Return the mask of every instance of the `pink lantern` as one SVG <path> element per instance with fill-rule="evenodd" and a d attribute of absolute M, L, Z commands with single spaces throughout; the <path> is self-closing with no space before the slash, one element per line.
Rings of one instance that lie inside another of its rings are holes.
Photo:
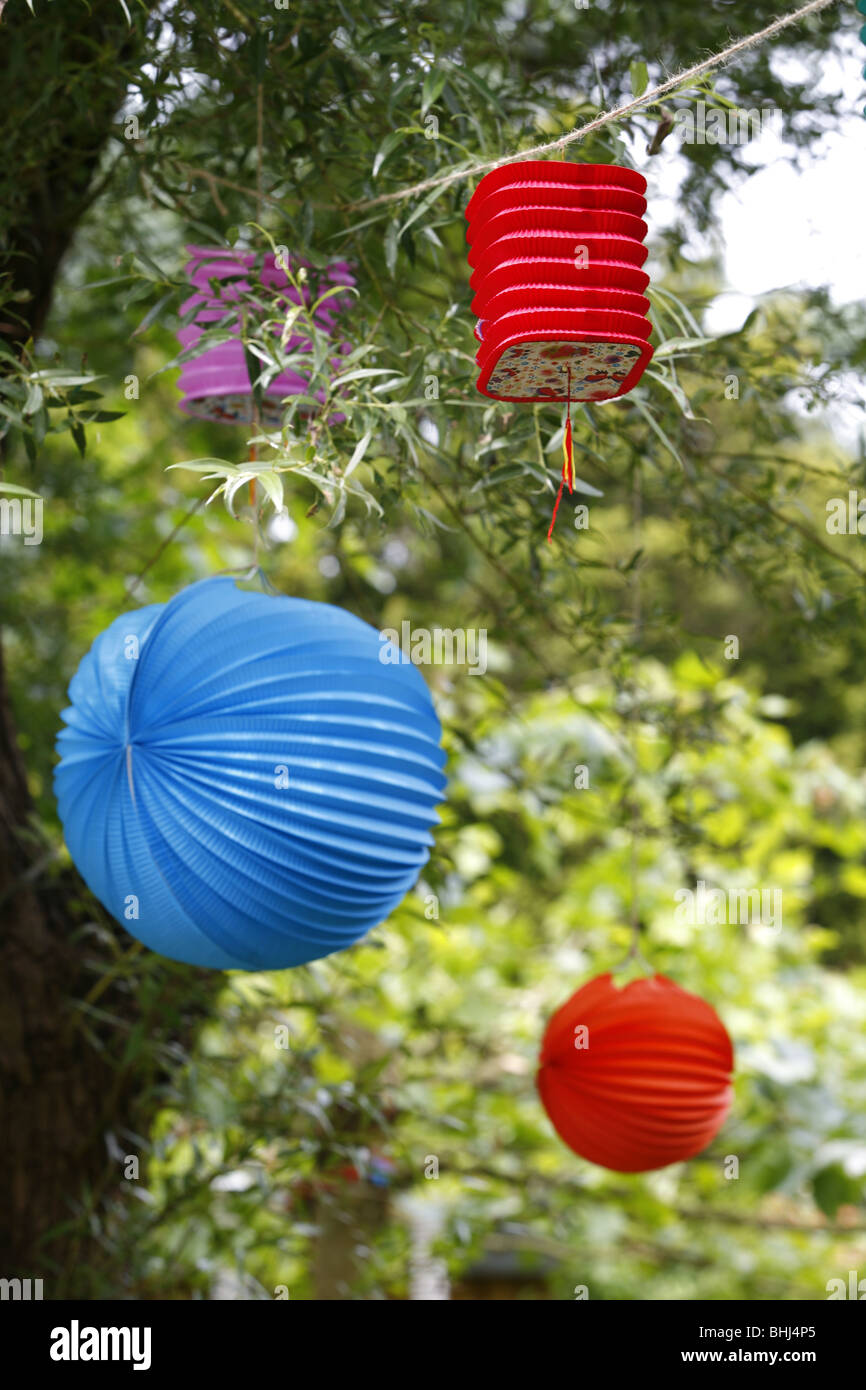
<path fill-rule="evenodd" d="M 229 424 L 249 424 L 254 420 L 253 395 L 240 333 L 242 325 L 236 323 L 237 338 L 204 349 L 199 355 L 183 364 L 178 386 L 183 395 L 180 408 L 194 417 Z M 256 253 L 189 245 L 188 277 L 196 291 L 180 306 L 182 316 L 197 308 L 192 322 L 177 332 L 183 350 L 194 347 L 207 327 L 224 319 L 232 303 L 251 290 L 250 273 L 257 261 Z M 301 260 L 294 263 L 306 266 L 308 277 L 298 292 L 271 253 L 264 258 L 260 284 L 281 290 L 280 304 L 310 304 L 334 286 L 354 286 L 355 280 L 346 261 L 336 261 L 320 272 Z M 282 417 L 281 402 L 287 397 L 308 394 L 311 379 L 297 371 L 287 370 L 275 377 L 266 388 L 260 423 L 269 430 L 279 428 Z M 315 324 L 329 335 L 335 331 L 339 314 L 347 307 L 350 294 L 333 294 L 314 313 Z M 288 337 L 285 348 L 288 353 L 310 349 L 310 341 L 302 332 Z M 339 355 L 350 351 L 350 343 L 336 344 L 337 357 L 330 359 L 334 372 L 339 368 Z M 319 389 L 315 397 L 322 402 L 326 394 Z M 221 281 L 218 293 L 214 292 L 213 281 Z"/>

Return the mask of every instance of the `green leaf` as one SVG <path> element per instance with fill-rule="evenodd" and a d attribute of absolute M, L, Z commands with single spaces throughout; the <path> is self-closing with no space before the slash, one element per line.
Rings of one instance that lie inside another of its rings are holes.
<path fill-rule="evenodd" d="M 443 65 L 431 68 L 425 76 L 422 89 L 421 113 L 423 117 L 428 110 L 436 101 L 441 94 L 448 77 L 448 69 Z"/>
<path fill-rule="evenodd" d="M 250 342 L 242 342 L 246 368 L 250 383 L 254 401 L 260 410 L 264 402 L 264 389 L 257 363 L 257 359 L 267 361 L 255 344 Z"/>
<path fill-rule="evenodd" d="M 31 420 L 31 428 L 34 441 L 36 445 L 41 445 L 50 427 L 50 418 L 47 407 L 44 406 L 34 414 Z"/>
<path fill-rule="evenodd" d="M 169 278 L 165 274 L 146 252 L 139 248 L 135 253 L 136 257 L 142 263 L 144 267 L 152 272 L 152 277 L 163 283 L 167 283 Z"/>
<path fill-rule="evenodd" d="M 351 381 L 376 376 L 393 376 L 393 370 L 385 368 L 359 368 L 339 376 L 333 378 L 332 384 L 335 386 L 343 385 Z"/>
<path fill-rule="evenodd" d="M 653 378 L 673 396 L 680 408 L 684 417 L 693 420 L 697 418 L 694 414 L 691 405 L 685 392 L 679 384 L 672 377 L 650 370 L 646 374 Z"/>
<path fill-rule="evenodd" d="M 215 470 L 218 475 L 232 476 L 239 471 L 238 465 L 226 460 L 217 458 L 201 458 L 165 466 L 167 472 L 176 469 L 197 472 L 203 474 L 214 474 Z"/>
<path fill-rule="evenodd" d="M 412 212 L 400 229 L 398 236 L 402 236 L 425 211 L 441 196 L 441 188 L 437 187 L 429 191 Z"/>
<path fill-rule="evenodd" d="M 648 73 L 647 64 L 641 60 L 631 61 L 629 72 L 630 72 L 631 89 L 634 97 L 637 98 L 643 95 L 648 85 Z"/>
<path fill-rule="evenodd" d="M 133 332 L 133 337 L 144 333 L 159 316 L 163 309 L 174 297 L 175 291 L 172 289 L 162 296 L 151 308 Z"/>
<path fill-rule="evenodd" d="M 603 497 L 604 493 L 596 487 L 575 476 L 573 479 L 573 484 L 574 490 L 595 497 Z"/>
<path fill-rule="evenodd" d="M 671 356 L 675 354 L 691 352 L 715 342 L 714 337 L 684 338 L 679 337 L 669 339 L 658 347 L 655 351 L 653 358 L 657 359 Z"/>
<path fill-rule="evenodd" d="M 404 386 L 409 382 L 410 378 L 404 375 L 392 376 L 386 381 L 380 383 L 372 388 L 372 394 L 381 394 L 395 389 L 400 386 Z"/>
<path fill-rule="evenodd" d="M 0 480 L 0 493 L 4 493 L 30 497 L 38 499 L 40 495 L 22 486 L 13 484 Z"/>
<path fill-rule="evenodd" d="M 81 458 L 84 459 L 86 452 L 86 436 L 85 431 L 82 425 L 78 420 L 72 419 L 69 426 L 75 443 Z"/>
<path fill-rule="evenodd" d="M 272 503 L 275 511 L 279 512 L 283 509 L 284 503 L 283 483 L 281 477 L 271 469 L 258 474 L 258 480 L 269 499 Z"/>
<path fill-rule="evenodd" d="M 474 484 L 471 490 L 473 492 L 484 489 L 494 488 L 512 480 L 525 477 L 527 471 L 522 464 L 511 463 L 498 466 L 493 469 L 483 478 Z"/>
<path fill-rule="evenodd" d="M 394 272 L 396 265 L 400 232 L 398 222 L 394 219 L 389 225 L 386 232 L 384 245 L 386 265 L 390 273 Z"/>
<path fill-rule="evenodd" d="M 635 395 L 634 401 L 635 406 L 647 422 L 660 441 L 683 470 L 687 471 L 684 463 L 676 448 L 662 428 L 655 419 L 652 413 L 641 399 Z"/>
<path fill-rule="evenodd" d="M 372 177 L 376 179 L 384 163 L 389 156 L 405 138 L 409 128 L 403 127 L 386 135 L 375 156 L 372 168 Z"/>
<path fill-rule="evenodd" d="M 366 451 L 372 438 L 373 430 L 368 430 L 357 444 L 354 450 L 344 473 L 344 478 L 348 478 L 363 458 Z"/>
<path fill-rule="evenodd" d="M 54 388 L 58 389 L 77 386 L 87 385 L 102 378 L 94 375 L 70 375 L 60 371 L 56 372 L 50 369 L 33 372 L 31 379 L 39 382 L 49 388 Z"/>

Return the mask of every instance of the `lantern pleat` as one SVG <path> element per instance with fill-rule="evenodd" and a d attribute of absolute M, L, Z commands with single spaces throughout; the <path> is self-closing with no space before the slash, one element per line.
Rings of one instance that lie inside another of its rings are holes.
<path fill-rule="evenodd" d="M 496 294 L 486 305 L 485 312 L 489 318 L 495 319 L 502 315 L 543 305 L 548 310 L 567 308 L 599 310 L 607 308 L 645 315 L 651 304 L 645 296 L 624 290 L 587 288 L 547 284 L 523 286 L 517 285 Z"/>
<path fill-rule="evenodd" d="M 501 186 L 483 197 L 483 209 L 479 207 L 478 213 L 467 214 L 471 224 L 492 218 L 501 212 L 523 206 L 530 207 L 538 205 L 572 208 L 586 211 L 595 210 L 624 212 L 642 218 L 647 208 L 646 198 L 633 191 L 612 185 L 573 185 L 537 180 L 518 180 Z"/>
<path fill-rule="evenodd" d="M 620 187 L 643 196 L 646 191 L 646 180 L 636 171 L 617 165 L 598 165 L 575 162 L 535 160 L 519 160 L 502 165 L 486 174 L 477 187 L 467 206 L 466 215 L 469 220 L 479 219 L 483 216 L 486 197 L 504 187 L 511 187 L 534 183 L 554 183 L 574 189 L 576 193 L 585 188 Z"/>
<path fill-rule="evenodd" d="M 647 1171 L 692 1157 L 706 1147 L 723 1123 L 731 1105 L 733 1053 L 728 1035 L 712 1006 L 659 975 L 618 989 L 609 974 L 587 982 L 551 1019 L 544 1036 L 537 1082 L 543 1104 L 561 1139 L 583 1158 L 619 1172 Z M 586 1046 L 575 1046 L 577 1029 L 586 1028 Z"/>
<path fill-rule="evenodd" d="M 470 285 L 476 292 L 472 305 L 473 312 L 483 317 L 488 311 L 490 300 L 504 289 L 533 287 L 542 283 L 554 283 L 564 287 L 595 289 L 613 288 L 643 295 L 649 284 L 649 274 L 636 266 L 612 260 L 598 260 L 583 266 L 576 266 L 573 259 L 554 256 L 523 255 L 506 261 L 481 279 L 475 272 L 470 278 Z"/>
<path fill-rule="evenodd" d="M 507 232 L 477 251 L 471 250 L 467 260 L 479 282 L 495 268 L 520 255 L 547 256 L 576 261 L 575 248 L 578 244 L 588 252 L 585 264 L 590 265 L 599 261 L 613 261 L 641 268 L 648 256 L 648 248 L 632 237 L 624 235 L 546 230 L 539 228 L 526 229 L 519 232 Z"/>
<path fill-rule="evenodd" d="M 69 850 L 86 882 L 114 916 L 148 946 L 177 959 L 219 968 L 262 969 L 300 964 L 351 944 L 388 915 L 413 885 L 429 854 L 444 783 L 439 724 L 424 679 L 408 659 L 383 643 L 375 629 L 334 606 L 242 591 L 228 578 L 197 583 L 169 602 L 117 619 L 96 641 L 71 682 L 55 785 Z M 129 639 L 138 641 L 138 657 L 128 659 Z M 287 768 L 288 786 L 274 777 Z M 132 896 L 139 916 L 127 911 Z"/>
<path fill-rule="evenodd" d="M 647 224 L 639 217 L 625 211 L 603 207 L 587 208 L 573 203 L 555 204 L 539 199 L 529 204 L 523 203 L 503 209 L 493 214 L 486 211 L 483 218 L 469 224 L 467 231 L 467 243 L 474 248 L 494 241 L 504 234 L 526 231 L 536 231 L 624 235 L 643 241 L 648 231 Z"/>

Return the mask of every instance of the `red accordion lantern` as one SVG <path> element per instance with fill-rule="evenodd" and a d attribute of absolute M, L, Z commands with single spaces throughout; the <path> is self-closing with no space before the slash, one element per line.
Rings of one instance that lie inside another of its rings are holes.
<path fill-rule="evenodd" d="M 648 311 L 645 237 L 646 181 L 638 172 L 618 166 L 527 160 L 495 168 L 481 180 L 466 209 L 474 313 L 477 317 L 479 391 L 494 399 L 518 402 L 600 402 L 623 395 L 637 384 L 652 356 Z M 573 473 L 570 412 L 567 414 L 562 478 L 548 540 L 565 483 L 572 491 Z"/>
<path fill-rule="evenodd" d="M 733 1048 L 728 1034 L 712 1006 L 659 974 L 616 988 L 610 973 L 594 978 L 575 993 L 550 1020 L 543 1041 L 537 1083 L 543 1105 L 560 1137 L 575 1153 L 593 1163 L 620 1172 L 647 1172 L 694 1156 L 707 1146 L 722 1126 L 732 1103 Z"/>

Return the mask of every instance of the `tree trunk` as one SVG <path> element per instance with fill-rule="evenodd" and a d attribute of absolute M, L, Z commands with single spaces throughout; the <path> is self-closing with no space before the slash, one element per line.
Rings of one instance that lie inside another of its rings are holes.
<path fill-rule="evenodd" d="M 43 1277 L 46 1299 L 91 1292 L 85 1270 L 98 1245 L 89 1248 L 77 1225 L 81 1193 L 98 1194 L 122 1178 L 120 1165 L 107 1154 L 106 1134 L 128 1121 L 131 1098 L 143 1091 L 142 1076 L 120 1062 L 120 1049 L 142 1007 L 135 991 L 108 985 L 99 1002 L 112 1019 L 94 1047 L 94 1030 L 83 1027 L 84 1013 L 76 1004 L 94 983 L 93 961 L 100 956 L 100 942 L 85 930 L 87 893 L 74 874 L 44 876 L 44 850 L 27 831 L 32 809 L 9 703 L 0 649 L 0 1126 L 4 1201 L 0 1223 L 0 1278 Z M 5 307 L 1 329 L 7 342 L 21 343 L 41 332 L 48 312 L 57 271 L 86 206 L 109 132 L 125 93 L 129 66 L 137 65 L 144 40 L 144 18 L 139 7 L 129 28 L 117 0 L 68 1 L 31 14 L 23 2 L 7 9 L 0 24 L 0 85 L 6 96 L 2 135 L 0 272 L 28 296 Z M 144 1064 L 153 1071 L 152 1049 Z"/>
<path fill-rule="evenodd" d="M 104 1145 L 92 1125 L 110 1081 L 105 1062 L 72 1031 L 69 999 L 79 983 L 81 968 L 70 917 L 62 898 L 75 885 L 55 882 L 50 893 L 40 893 L 30 847 L 20 833 L 31 812 L 25 777 L 5 693 L 0 652 L 0 997 L 0 1131 L 3 1135 L 4 1203 L 0 1217 L 0 1267 L 6 1277 L 47 1277 L 46 1295 L 50 1296 L 50 1266 L 37 1247 L 41 1236 L 54 1225 L 68 1220 L 83 1178 L 93 1178 L 105 1163 Z"/>
<path fill-rule="evenodd" d="M 64 4 L 38 5 L 35 17 L 22 2 L 6 10 L 0 23 L 0 81 L 5 98 L 0 130 L 3 161 L 0 167 L 0 203 L 3 237 L 0 246 L 0 270 L 11 276 L 13 290 L 26 292 L 30 297 L 4 312 L 6 321 L 20 315 L 23 322 L 2 326 L 6 340 L 21 341 L 41 331 L 49 310 L 57 271 L 92 196 L 93 180 L 127 89 L 129 72 L 136 67 L 144 41 L 144 17 L 136 4 L 136 22 L 129 28 L 118 0 L 67 0 Z"/>

